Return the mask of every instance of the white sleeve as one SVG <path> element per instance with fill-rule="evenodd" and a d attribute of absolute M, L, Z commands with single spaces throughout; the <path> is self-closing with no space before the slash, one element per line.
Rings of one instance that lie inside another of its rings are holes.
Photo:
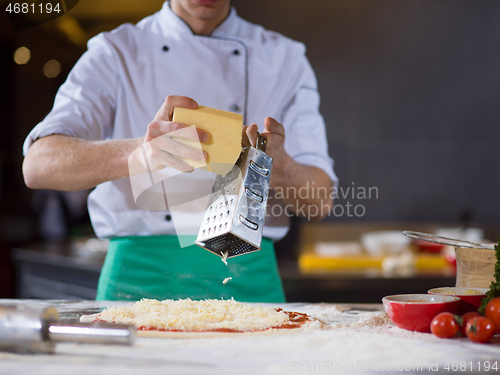
<path fill-rule="evenodd" d="M 91 40 L 88 45 L 89 49 L 82 56 L 73 68 L 66 81 L 58 90 L 52 110 L 29 134 L 26 139 L 23 148 L 24 156 L 35 139 L 54 134 L 61 134 L 89 140 L 100 140 L 109 137 L 112 131 L 115 109 L 115 100 L 118 87 L 118 78 L 116 66 L 116 60 L 111 43 L 108 43 L 106 34 L 100 34 Z"/>
<path fill-rule="evenodd" d="M 325 124 L 322 116 L 319 111 L 320 98 L 314 73 L 306 59 L 305 76 L 295 94 L 290 101 L 285 110 L 282 117 L 282 124 L 286 126 L 285 141 L 285 148 L 287 152 L 296 162 L 317 167 L 325 171 L 332 181 L 336 184 L 338 180 L 333 169 L 334 163 L 333 159 L 328 155 L 328 145 Z"/>

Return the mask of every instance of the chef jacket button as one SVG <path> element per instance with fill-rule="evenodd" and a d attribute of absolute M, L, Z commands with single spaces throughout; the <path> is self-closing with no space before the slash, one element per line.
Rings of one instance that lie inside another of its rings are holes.
<path fill-rule="evenodd" d="M 162 47 L 162 49 L 164 52 L 168 52 L 169 51 L 169 47 L 165 45 Z"/>
<path fill-rule="evenodd" d="M 232 110 L 230 111 L 240 112 L 241 108 L 236 104 L 232 104 L 230 108 Z"/>
<path fill-rule="evenodd" d="M 232 51 L 233 55 L 237 56 L 240 55 L 240 51 L 237 49 L 236 49 Z"/>
<path fill-rule="evenodd" d="M 168 213 L 165 217 L 166 222 L 167 221 L 171 221 L 172 220 L 172 216 L 169 214 Z"/>

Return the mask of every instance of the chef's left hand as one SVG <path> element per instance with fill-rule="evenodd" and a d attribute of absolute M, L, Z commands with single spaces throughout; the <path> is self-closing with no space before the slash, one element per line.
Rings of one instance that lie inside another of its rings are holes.
<path fill-rule="evenodd" d="M 277 177 L 276 174 L 280 174 L 285 167 L 286 163 L 293 159 L 289 156 L 284 149 L 285 135 L 285 130 L 282 124 L 270 117 L 266 117 L 264 121 L 264 129 L 261 133 L 267 140 L 266 153 L 273 158 L 273 168 L 272 181 L 273 179 L 273 175 Z M 245 147 L 249 145 L 256 146 L 258 134 L 258 127 L 256 124 L 252 124 L 244 128 L 243 145 Z"/>
<path fill-rule="evenodd" d="M 293 160 L 291 156 L 284 149 L 285 135 L 284 126 L 271 117 L 266 117 L 264 121 L 264 129 L 261 133 L 267 140 L 266 153 L 273 158 L 273 162 L 270 185 L 271 188 L 276 189 L 280 188 L 287 193 L 281 199 L 285 206 L 292 212 L 300 216 L 306 217 L 310 220 L 320 221 L 331 212 L 333 205 L 333 199 L 328 193 L 332 185 L 331 181 L 327 174 L 320 168 L 313 166 L 301 164 Z M 256 124 L 244 127 L 243 134 L 243 146 L 246 147 L 250 145 L 255 146 L 257 142 L 258 132 L 258 128 Z M 308 193 L 304 196 L 300 193 L 296 196 L 295 192 L 301 191 L 305 188 Z M 318 189 L 315 195 L 313 189 Z M 293 192 L 289 196 L 289 190 Z"/>

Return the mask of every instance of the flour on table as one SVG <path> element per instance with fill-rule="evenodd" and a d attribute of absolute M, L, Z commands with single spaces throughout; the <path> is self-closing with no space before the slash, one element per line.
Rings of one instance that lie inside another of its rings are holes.
<path fill-rule="evenodd" d="M 340 321 L 334 322 L 330 324 L 330 328 L 336 329 L 339 328 L 352 328 L 356 330 L 361 329 L 383 327 L 391 326 L 393 324 L 392 322 L 385 312 L 365 312 L 358 315 L 359 316 L 348 319 L 345 318 Z"/>
<path fill-rule="evenodd" d="M 301 310 L 312 316 L 317 319 L 326 324 L 332 323 L 336 321 L 342 313 L 342 309 L 338 306 L 329 304 L 325 304 L 319 303 L 321 304 L 309 305 L 305 305 Z"/>

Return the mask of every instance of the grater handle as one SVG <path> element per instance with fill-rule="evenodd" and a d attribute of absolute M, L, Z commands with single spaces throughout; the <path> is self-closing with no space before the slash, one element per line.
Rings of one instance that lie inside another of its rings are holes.
<path fill-rule="evenodd" d="M 256 148 L 264 152 L 266 151 L 267 142 L 267 138 L 262 135 L 259 132 L 258 135 Z"/>

